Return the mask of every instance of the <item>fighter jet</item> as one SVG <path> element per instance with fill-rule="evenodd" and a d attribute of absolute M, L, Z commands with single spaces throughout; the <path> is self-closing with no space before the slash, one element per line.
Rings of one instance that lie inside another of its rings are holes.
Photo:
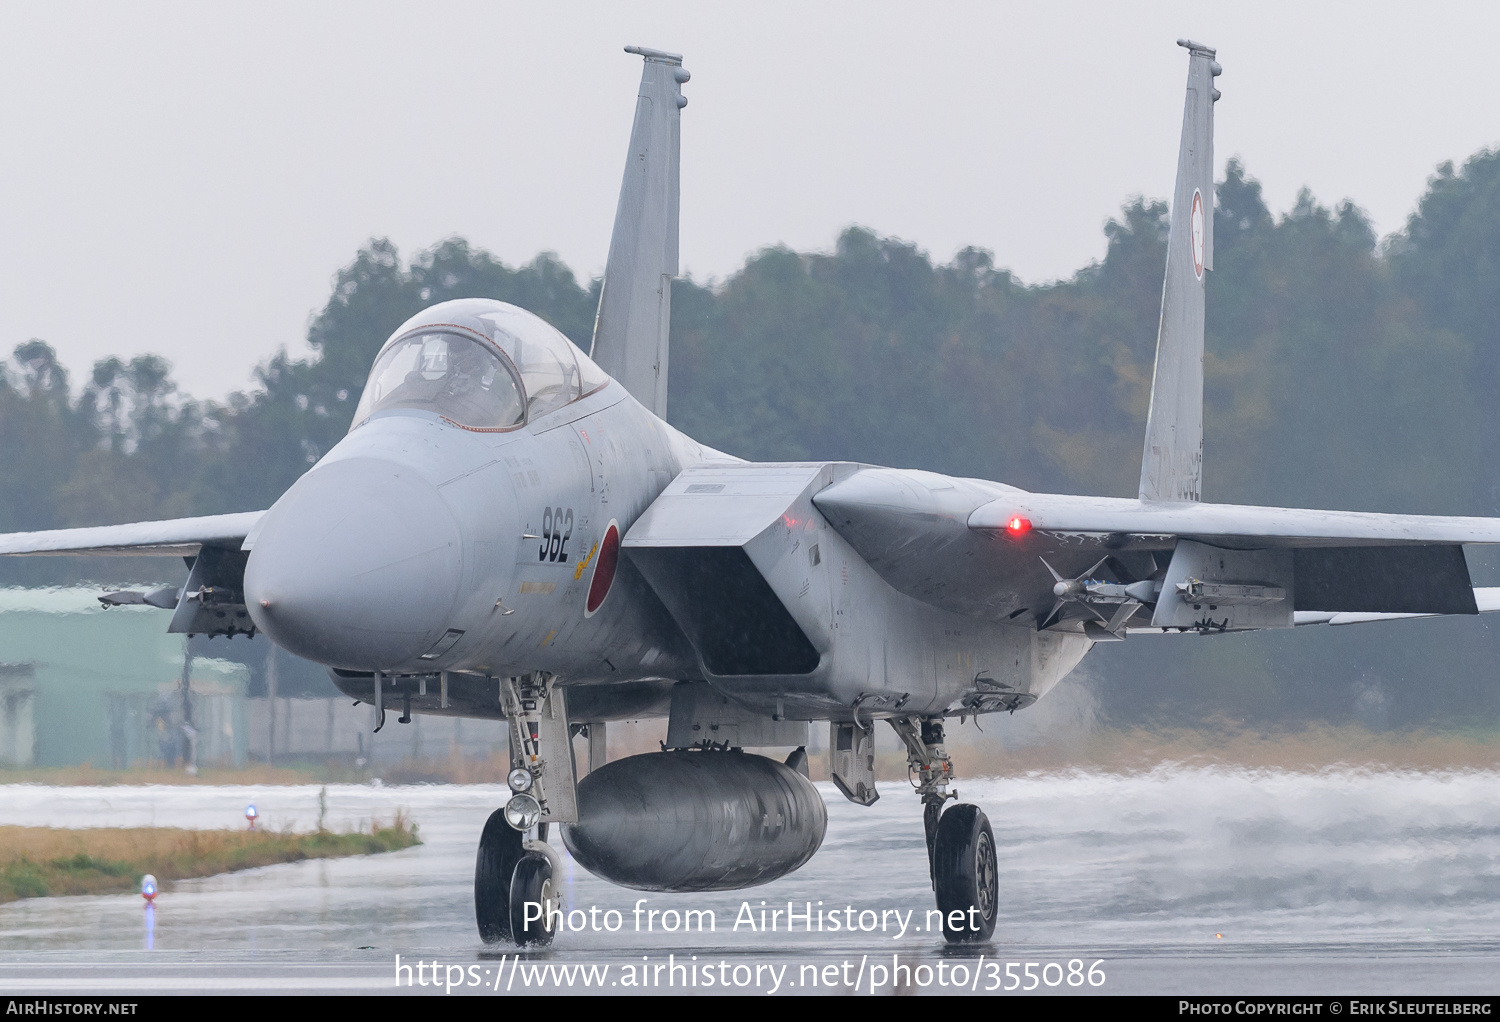
<path fill-rule="evenodd" d="M 1037 494 L 996 482 L 844 462 L 750 463 L 701 445 L 666 423 L 671 283 L 678 272 L 679 134 L 687 73 L 678 54 L 632 47 L 645 64 L 591 348 L 586 354 L 535 314 L 482 297 L 441 303 L 399 325 L 378 353 L 348 434 L 266 511 L 0 536 L 0 554 L 153 554 L 185 557 L 190 575 L 181 588 L 104 596 L 171 609 L 170 632 L 216 636 L 256 634 L 326 667 L 339 690 L 370 706 L 376 731 L 391 711 L 506 719 L 511 733 L 510 799 L 487 820 L 474 873 L 476 920 L 483 940 L 545 945 L 557 930 L 559 857 L 546 838 L 553 823 L 578 864 L 609 881 L 645 891 L 733 890 L 774 880 L 809 861 L 826 834 L 826 806 L 806 775 L 809 726 L 828 726 L 832 781 L 847 799 L 866 807 L 878 799 L 873 734 L 882 721 L 899 735 L 922 811 L 932 887 L 949 941 L 984 941 L 994 933 L 1005 876 L 985 812 L 957 800 L 943 729 L 953 719 L 1024 710 L 1056 685 L 1097 642 L 1375 621 L 1500 609 L 1500 590 L 1472 587 L 1463 545 L 1500 542 L 1500 519 L 1393 515 L 1204 503 L 1201 498 L 1205 286 L 1213 261 L 1215 50 L 1186 40 L 1189 68 L 1156 357 L 1138 498 Z M 662 752 L 608 760 L 607 722 L 665 717 Z M 573 739 L 585 736 L 587 773 L 580 778 Z"/>

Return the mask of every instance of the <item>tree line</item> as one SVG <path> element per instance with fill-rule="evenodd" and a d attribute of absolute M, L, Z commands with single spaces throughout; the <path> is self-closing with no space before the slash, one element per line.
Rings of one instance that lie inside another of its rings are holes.
<path fill-rule="evenodd" d="M 847 229 L 828 253 L 765 248 L 724 281 L 674 284 L 669 413 L 673 424 L 711 446 L 752 459 L 846 459 L 994 479 L 1037 490 L 1134 495 L 1153 363 L 1168 226 L 1166 204 L 1138 197 L 1105 225 L 1106 256 L 1062 281 L 1026 285 L 976 247 L 940 264 L 914 245 L 861 228 Z M 1500 153 L 1484 149 L 1461 166 L 1439 165 L 1403 230 L 1382 241 L 1352 201 L 1326 207 L 1304 189 L 1291 210 L 1274 215 L 1243 165 L 1231 160 L 1216 192 L 1215 269 L 1209 276 L 1205 411 L 1204 500 L 1444 514 L 1500 514 Z M 0 532 L 266 508 L 345 433 L 375 353 L 397 324 L 427 305 L 474 295 L 509 301 L 540 314 L 587 350 L 599 290 L 548 253 L 514 268 L 455 237 L 405 260 L 387 240 L 372 240 L 336 275 L 330 297 L 309 328 L 310 358 L 278 354 L 258 368 L 252 386 L 217 402 L 180 394 L 165 360 L 155 355 L 102 359 L 78 386 L 42 339 L 19 345 L 0 369 Z M 1095 676 L 1116 671 L 1190 702 L 1204 691 L 1225 706 L 1292 701 L 1289 676 L 1315 668 L 1341 676 L 1342 640 L 1315 642 L 1299 636 L 1225 641 L 1220 652 L 1173 653 L 1165 670 L 1144 643 L 1123 643 L 1090 659 Z M 1474 678 L 1493 678 L 1496 648 L 1485 627 L 1459 621 L 1470 631 L 1442 632 L 1449 622 L 1408 625 L 1403 638 L 1359 636 L 1377 655 L 1356 686 L 1385 685 L 1414 706 L 1442 704 L 1447 684 L 1454 713 L 1500 713 L 1500 701 Z M 160 563 L 0 560 L 0 584 L 144 577 Z M 1355 697 L 1328 695 L 1329 714 Z M 1230 667 L 1206 667 L 1229 653 Z"/>

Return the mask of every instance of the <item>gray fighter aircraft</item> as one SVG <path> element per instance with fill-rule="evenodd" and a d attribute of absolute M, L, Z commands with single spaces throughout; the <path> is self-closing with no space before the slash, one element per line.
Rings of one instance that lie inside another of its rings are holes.
<path fill-rule="evenodd" d="M 1002 877 L 990 823 L 976 805 L 954 803 L 943 728 L 948 719 L 1027 708 L 1074 668 L 1094 643 L 1146 632 L 1196 635 L 1497 610 L 1500 590 L 1472 588 L 1462 545 L 1500 542 L 1500 519 L 1411 516 L 1213 504 L 1200 501 L 1205 279 L 1213 264 L 1214 49 L 1188 41 L 1189 71 L 1155 369 L 1138 499 L 1030 493 L 1001 483 L 850 463 L 749 463 L 700 445 L 666 423 L 671 282 L 678 269 L 679 123 L 687 74 L 678 55 L 631 47 L 645 65 L 590 354 L 536 316 L 495 300 L 440 303 L 399 326 L 378 354 L 348 435 L 265 512 L 0 536 L 0 554 L 155 554 L 185 557 L 191 572 L 182 588 L 104 597 L 173 609 L 169 632 L 230 636 L 260 632 L 288 651 L 325 665 L 342 692 L 371 705 L 377 731 L 388 710 L 508 719 L 514 796 L 484 826 L 475 867 L 475 914 L 484 940 L 549 943 L 555 930 L 557 856 L 545 839 L 553 822 L 578 863 L 605 879 L 647 891 L 729 890 L 771 881 L 808 861 L 824 838 L 827 810 L 806 776 L 809 722 L 828 722 L 833 781 L 856 804 L 875 802 L 874 727 L 882 719 L 900 736 L 923 813 L 932 884 L 950 941 L 986 940 L 996 926 Z M 606 722 L 658 717 L 667 719 L 662 752 L 607 761 Z M 587 773 L 579 780 L 573 738 L 587 737 Z M 742 750 L 793 748 L 785 762 Z"/>

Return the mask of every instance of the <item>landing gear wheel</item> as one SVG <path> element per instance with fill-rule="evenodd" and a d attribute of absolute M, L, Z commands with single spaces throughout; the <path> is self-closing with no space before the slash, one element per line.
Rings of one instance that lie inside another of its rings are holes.
<path fill-rule="evenodd" d="M 553 941 L 554 931 L 550 928 L 557 905 L 550 862 L 542 855 L 530 853 L 520 860 L 515 869 L 510 890 L 510 929 L 517 946 L 547 946 Z"/>
<path fill-rule="evenodd" d="M 474 887 L 476 920 L 481 938 L 486 943 L 513 942 L 511 922 L 510 895 L 517 865 L 527 854 L 522 846 L 523 835 L 507 824 L 502 808 L 491 814 L 481 835 L 476 862 Z"/>
<path fill-rule="evenodd" d="M 995 927 L 998 913 L 998 868 L 994 837 L 986 815 L 974 804 L 956 804 L 939 818 L 934 846 L 933 865 L 937 908 L 943 913 L 944 936 L 950 943 L 971 943 L 990 940 Z M 954 911 L 963 914 L 958 926 L 951 925 Z"/>

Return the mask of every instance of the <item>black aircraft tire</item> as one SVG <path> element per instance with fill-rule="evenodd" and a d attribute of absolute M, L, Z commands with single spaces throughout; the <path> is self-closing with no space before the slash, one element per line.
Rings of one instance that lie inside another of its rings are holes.
<path fill-rule="evenodd" d="M 510 903 L 510 893 L 516 866 L 526 854 L 522 846 L 523 836 L 506 822 L 503 809 L 491 813 L 481 835 L 476 861 L 474 887 L 476 920 L 481 938 L 486 943 L 512 942 Z"/>
<path fill-rule="evenodd" d="M 516 865 L 510 891 L 510 929 L 517 946 L 548 946 L 555 934 L 548 926 L 556 900 L 553 885 L 551 864 L 544 856 L 530 852 Z M 532 906 L 530 921 L 527 917 L 528 904 Z"/>
<path fill-rule="evenodd" d="M 995 927 L 998 913 L 998 865 L 993 833 L 985 814 L 974 804 L 957 804 L 948 809 L 939 819 L 934 848 L 934 875 L 937 906 L 943 915 L 944 936 L 951 943 L 971 943 L 990 940 Z M 963 912 L 960 926 L 951 926 L 950 912 Z"/>

